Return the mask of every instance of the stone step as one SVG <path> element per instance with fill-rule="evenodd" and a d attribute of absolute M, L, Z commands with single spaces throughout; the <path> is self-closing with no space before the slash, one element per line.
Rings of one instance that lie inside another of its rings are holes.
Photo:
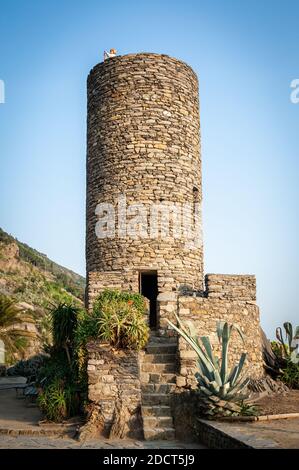
<path fill-rule="evenodd" d="M 144 405 L 143 407 L 142 405 L 142 416 L 145 417 L 171 417 L 171 407 L 167 405 L 149 406 Z"/>
<path fill-rule="evenodd" d="M 173 373 L 150 373 L 149 376 L 149 383 L 154 383 L 169 384 L 176 383 L 176 375 Z"/>
<path fill-rule="evenodd" d="M 162 343 L 160 344 L 169 343 L 173 343 L 173 344 L 177 343 L 177 337 L 175 336 L 162 336 L 157 332 L 151 331 L 149 341 L 149 343 Z"/>
<path fill-rule="evenodd" d="M 174 363 L 162 363 L 158 364 L 154 363 L 147 363 L 143 362 L 141 366 L 141 370 L 142 372 L 155 373 L 175 373 L 176 371 L 176 364 Z"/>
<path fill-rule="evenodd" d="M 161 354 L 159 353 L 166 354 L 176 354 L 177 350 L 177 345 L 175 344 L 171 345 L 169 344 L 161 344 L 154 343 L 146 345 L 146 349 L 147 353 L 152 354 Z"/>
<path fill-rule="evenodd" d="M 142 405 L 151 405 L 155 406 L 156 405 L 169 405 L 170 400 L 170 396 L 169 394 L 161 393 L 143 393 L 142 396 Z"/>
<path fill-rule="evenodd" d="M 171 416 L 158 416 L 160 417 L 152 416 L 143 416 L 143 421 L 144 429 L 152 429 L 156 428 L 160 429 L 167 428 L 172 428 L 173 426 L 173 420 Z"/>
<path fill-rule="evenodd" d="M 170 440 L 175 438 L 175 432 L 173 427 L 169 427 L 171 428 L 164 428 L 160 429 L 158 428 L 150 429 L 152 428 L 146 429 L 144 429 L 144 436 L 145 440 Z"/>
<path fill-rule="evenodd" d="M 143 360 L 144 363 L 151 363 L 155 364 L 162 363 L 175 363 L 176 361 L 176 355 L 174 354 L 168 354 L 160 353 L 162 354 L 157 353 L 155 354 L 145 354 Z"/>
<path fill-rule="evenodd" d="M 141 384 L 141 388 L 142 392 L 147 393 L 165 393 L 167 394 L 175 391 L 176 385 L 175 383 L 149 383 L 147 384 Z"/>
<path fill-rule="evenodd" d="M 142 384 L 155 383 L 168 384 L 168 383 L 172 384 L 176 383 L 176 375 L 173 373 L 155 373 L 141 372 L 141 376 L 140 374 Z"/>

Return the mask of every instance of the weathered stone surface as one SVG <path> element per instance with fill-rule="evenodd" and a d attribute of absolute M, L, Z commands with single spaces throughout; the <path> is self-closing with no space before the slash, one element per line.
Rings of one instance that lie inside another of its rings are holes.
<path fill-rule="evenodd" d="M 154 424 L 159 421 L 158 435 L 163 427 L 168 430 L 170 416 L 164 414 L 161 420 L 152 419 L 157 406 L 166 406 L 174 387 L 178 390 L 195 386 L 196 357 L 181 337 L 176 344 L 175 332 L 167 321 L 176 322 L 176 315 L 185 320 L 192 320 L 199 335 L 210 336 L 217 353 L 219 347 L 215 332 L 218 320 L 239 324 L 245 336 L 245 345 L 236 334 L 231 342 L 230 359 L 232 365 L 239 360 L 241 352 L 248 351 L 247 371 L 253 379 L 263 376 L 259 323 L 259 310 L 256 304 L 256 281 L 253 275 L 208 274 L 203 284 L 203 245 L 190 248 L 186 244 L 186 239 L 171 237 L 153 237 L 148 231 L 148 218 L 139 224 L 141 236 L 133 237 L 123 230 L 119 215 L 119 195 L 125 195 L 127 207 L 136 202 L 143 203 L 148 215 L 153 205 L 161 202 L 194 204 L 201 202 L 201 174 L 198 89 L 197 77 L 188 65 L 165 55 L 142 53 L 116 57 L 95 66 L 88 77 L 87 184 L 87 205 L 86 216 L 87 302 L 90 309 L 96 296 L 106 288 L 111 288 L 139 292 L 139 271 L 156 270 L 158 279 L 157 320 L 158 330 L 153 344 L 149 343 L 146 355 L 129 352 L 121 353 L 106 346 L 89 345 L 89 398 L 98 407 L 104 432 L 124 436 L 137 427 L 140 399 L 145 412 L 145 429 L 149 436 L 155 433 Z M 95 209 L 100 202 L 111 203 L 115 209 L 115 231 L 110 238 L 98 238 L 95 231 L 97 220 Z M 161 352 L 161 337 L 169 337 L 170 343 Z M 175 358 L 170 362 L 168 353 Z M 196 219 L 195 210 L 190 217 Z"/>
<path fill-rule="evenodd" d="M 252 300 L 255 299 L 255 280 L 254 276 L 243 276 L 213 275 L 213 282 L 220 284 L 223 295 L 211 298 L 208 288 L 211 280 L 210 275 L 206 277 L 207 289 L 204 297 L 183 296 L 178 298 L 178 308 L 177 313 L 182 320 L 191 320 L 195 326 L 199 336 L 209 336 L 217 354 L 220 353 L 219 345 L 216 333 L 216 326 L 218 321 L 226 321 L 238 324 L 244 335 L 244 344 L 238 334 L 234 331 L 229 350 L 230 366 L 239 360 L 241 352 L 247 352 L 248 356 L 244 369 L 253 378 L 258 378 L 264 375 L 262 352 L 261 346 L 259 309 Z M 196 384 L 193 372 L 197 371 L 196 357 L 184 339 L 179 338 L 180 375 L 186 377 L 187 375 L 187 384 L 193 386 Z M 228 301 L 227 295 L 231 296 Z M 232 290 L 232 286 L 237 288 Z"/>
<path fill-rule="evenodd" d="M 97 293 L 107 287 L 138 291 L 138 270 L 158 270 L 158 293 L 172 291 L 183 287 L 202 290 L 203 280 L 203 255 L 201 245 L 195 249 L 186 248 L 183 238 L 166 237 L 150 238 L 133 238 L 123 233 L 116 215 L 115 237 L 100 239 L 96 237 L 95 228 L 97 220 L 95 209 L 99 202 L 112 203 L 115 207 L 120 194 L 126 194 L 127 205 L 138 202 L 144 203 L 149 215 L 153 203 L 192 203 L 201 201 L 201 182 L 198 81 L 192 69 L 185 63 L 165 55 L 142 53 L 115 57 L 97 65 L 92 69 L 88 78 L 87 183 L 87 223 L 86 246 L 87 274 L 87 294 L 90 306 Z"/>
<path fill-rule="evenodd" d="M 139 353 L 135 351 L 124 350 L 117 350 L 108 345 L 103 343 L 91 342 L 88 346 L 88 375 L 89 385 L 88 392 L 92 410 L 87 426 L 84 429 L 83 435 L 86 436 L 101 434 L 105 436 L 122 438 L 127 437 L 142 437 L 142 428 L 140 407 L 141 405 L 141 394 L 139 366 Z"/>

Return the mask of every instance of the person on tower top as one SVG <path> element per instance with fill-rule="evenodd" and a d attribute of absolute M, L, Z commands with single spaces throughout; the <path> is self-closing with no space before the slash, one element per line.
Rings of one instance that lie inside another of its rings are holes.
<path fill-rule="evenodd" d="M 110 52 L 104 51 L 104 61 L 108 59 L 116 56 L 117 52 L 117 50 L 112 48 L 111 47 Z"/>

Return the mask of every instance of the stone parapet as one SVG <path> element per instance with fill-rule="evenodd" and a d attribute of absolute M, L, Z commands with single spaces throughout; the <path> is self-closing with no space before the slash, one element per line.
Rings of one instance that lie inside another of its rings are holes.
<path fill-rule="evenodd" d="M 208 274 L 205 276 L 206 294 L 208 298 L 235 300 L 250 302 L 256 302 L 256 279 L 254 275 L 240 275 L 218 274 Z"/>

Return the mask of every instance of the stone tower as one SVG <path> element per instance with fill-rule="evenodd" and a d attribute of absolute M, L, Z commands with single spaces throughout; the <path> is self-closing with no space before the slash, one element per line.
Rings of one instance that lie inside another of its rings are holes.
<path fill-rule="evenodd" d="M 203 249 L 201 239 L 201 171 L 198 84 L 196 75 L 187 64 L 165 55 L 142 53 L 111 58 L 93 68 L 88 78 L 87 224 L 86 245 L 87 273 L 87 302 L 90 308 L 95 297 L 106 287 L 140 292 L 150 300 L 150 323 L 154 330 L 144 351 L 111 351 L 107 345 L 100 342 L 90 343 L 88 349 L 89 397 L 99 411 L 104 435 L 112 434 L 121 412 L 127 419 L 124 436 L 140 429 L 146 439 L 164 439 L 173 438 L 180 419 L 184 422 L 184 414 L 177 413 L 174 423 L 172 395 L 175 390 L 197 386 L 195 377 L 198 367 L 196 354 L 181 337 L 176 337 L 167 320 L 175 321 L 174 313 L 184 320 L 191 320 L 198 336 L 209 336 L 217 354 L 220 350 L 215 329 L 219 320 L 238 324 L 244 333 L 244 343 L 237 334 L 232 341 L 229 358 L 230 366 L 235 365 L 244 351 L 248 353 L 246 368 L 251 378 L 261 378 L 264 372 L 260 336 L 259 309 L 256 303 L 256 281 L 254 275 L 207 274 L 203 280 Z M 194 416 L 194 406 L 190 400 L 190 417 Z"/>
<path fill-rule="evenodd" d="M 86 246 L 87 274 L 87 293 L 89 306 L 97 294 L 106 287 L 127 289 L 141 292 L 151 300 L 151 321 L 153 327 L 158 321 L 155 317 L 155 300 L 159 294 L 190 290 L 203 291 L 203 250 L 199 235 L 195 244 L 186 242 L 184 221 L 188 221 L 200 230 L 201 171 L 198 85 L 197 76 L 188 65 L 169 56 L 149 53 L 140 53 L 116 57 L 97 64 L 91 71 L 88 78 L 87 180 L 87 223 Z M 115 211 L 108 225 L 108 236 L 97 236 L 97 223 L 106 215 L 104 203 L 111 205 Z M 137 232 L 132 236 L 130 228 L 137 210 L 129 206 L 137 203 L 142 205 Z M 163 211 L 171 206 L 178 208 L 178 212 L 168 211 L 168 217 Z M 176 223 L 180 223 L 178 232 L 174 236 Z M 155 219 L 159 226 L 154 227 Z"/>

